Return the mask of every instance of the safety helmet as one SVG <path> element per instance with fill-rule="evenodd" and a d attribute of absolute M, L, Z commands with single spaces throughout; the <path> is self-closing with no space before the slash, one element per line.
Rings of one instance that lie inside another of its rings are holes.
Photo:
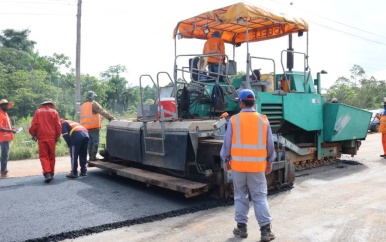
<path fill-rule="evenodd" d="M 97 96 L 95 92 L 93 91 L 89 91 L 88 90 L 86 99 L 92 101 L 94 101 L 96 96 Z"/>

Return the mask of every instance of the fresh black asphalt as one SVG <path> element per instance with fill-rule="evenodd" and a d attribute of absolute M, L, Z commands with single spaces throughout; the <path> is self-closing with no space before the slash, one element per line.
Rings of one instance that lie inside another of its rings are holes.
<path fill-rule="evenodd" d="M 89 171 L 89 176 L 76 179 L 67 179 L 64 174 L 56 174 L 54 180 L 49 184 L 43 183 L 43 176 L 16 178 L 0 179 L 0 221 L 1 241 L 58 241 L 104 231 L 116 228 L 154 221 L 220 206 L 225 206 L 230 203 L 216 201 L 204 196 L 187 199 L 182 194 L 156 187 L 148 187 L 144 184 L 116 176 L 109 176 L 106 172 L 99 170 Z"/>

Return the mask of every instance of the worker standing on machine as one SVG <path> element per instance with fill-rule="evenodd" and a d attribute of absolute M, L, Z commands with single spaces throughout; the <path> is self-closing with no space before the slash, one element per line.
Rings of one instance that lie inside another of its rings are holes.
<path fill-rule="evenodd" d="M 98 150 L 100 135 L 100 130 L 102 126 L 101 115 L 110 121 L 116 119 L 102 108 L 100 104 L 94 100 L 97 95 L 93 91 L 89 91 L 86 98 L 86 102 L 81 105 L 80 112 L 80 124 L 87 129 L 89 134 L 88 151 L 89 157 L 89 161 L 96 161 L 97 159 L 96 157 Z"/>
<path fill-rule="evenodd" d="M 215 56 L 209 56 L 207 57 L 208 69 L 211 75 L 215 77 L 216 75 L 212 73 L 218 73 L 222 74 L 224 62 L 225 60 L 225 46 L 224 42 L 221 38 L 221 36 L 220 32 L 216 31 L 215 31 L 207 41 L 205 42 L 203 50 L 203 54 L 212 54 Z M 221 77 L 220 80 L 221 82 Z"/>
<path fill-rule="evenodd" d="M 382 113 L 380 114 L 382 115 L 378 114 L 377 113 L 377 117 L 380 121 L 379 132 L 383 133 L 382 134 L 382 138 L 383 154 L 379 156 L 382 157 L 386 159 L 386 102 L 384 102 L 384 109 Z"/>
<path fill-rule="evenodd" d="M 272 133 L 269 122 L 266 116 L 258 113 L 254 110 L 255 100 L 255 96 L 252 90 L 248 89 L 244 89 L 239 92 L 238 97 L 241 112 L 232 116 L 228 122 L 223 144 L 220 154 L 223 161 L 225 162 L 224 167 L 225 170 L 232 169 L 232 175 L 234 190 L 235 218 L 238 226 L 233 229 L 233 234 L 245 239 L 248 235 L 247 228 L 249 205 L 249 192 L 254 204 L 254 208 L 255 216 L 260 227 L 261 235 L 261 241 L 268 241 L 273 240 L 275 236 L 271 229 L 271 218 L 267 198 L 267 183 L 265 175 L 271 173 L 272 169 L 272 163 L 276 157 L 273 140 Z"/>

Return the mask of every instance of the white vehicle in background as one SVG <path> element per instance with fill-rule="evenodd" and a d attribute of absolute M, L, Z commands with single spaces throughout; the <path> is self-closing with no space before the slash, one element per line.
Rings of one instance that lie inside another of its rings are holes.
<path fill-rule="evenodd" d="M 373 109 L 375 110 L 370 110 L 368 111 L 372 113 L 371 123 L 370 121 L 369 130 L 371 132 L 378 132 L 379 128 L 379 124 L 380 124 L 379 120 L 376 116 L 378 115 L 376 114 L 381 114 L 383 111 L 383 109 Z"/>

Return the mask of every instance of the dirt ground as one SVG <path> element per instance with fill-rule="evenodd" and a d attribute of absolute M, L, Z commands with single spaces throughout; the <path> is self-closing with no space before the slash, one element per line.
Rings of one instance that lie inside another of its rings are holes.
<path fill-rule="evenodd" d="M 23 177 L 41 175 L 43 176 L 41 164 L 39 159 L 30 159 L 26 160 L 22 160 L 8 161 L 7 166 L 7 168 L 9 171 L 6 177 L 2 176 L 1 177 L 2 179 L 6 178 Z M 56 157 L 55 171 L 55 175 L 57 173 L 69 173 L 71 168 L 70 158 L 69 156 L 65 156 L 63 157 Z M 88 168 L 91 169 L 97 169 L 95 168 Z"/>
<path fill-rule="evenodd" d="M 346 156 L 337 164 L 299 172 L 293 189 L 285 192 L 268 197 L 273 223 L 273 229 L 277 237 L 275 241 L 295 242 L 304 241 L 386 241 L 386 208 L 384 204 L 386 200 L 386 176 L 384 171 L 386 167 L 386 160 L 378 156 L 382 154 L 381 135 L 377 133 L 368 135 L 366 141 L 362 142 L 358 155 L 353 158 Z M 215 242 L 226 241 L 259 241 L 260 236 L 252 205 L 249 213 L 248 238 L 244 239 L 235 238 L 232 233 L 235 223 L 233 219 L 234 215 L 234 206 L 229 206 L 185 215 L 156 222 L 131 226 L 66 241 L 86 242 L 111 241 L 211 241 Z M 39 163 L 35 161 L 28 161 L 29 165 L 21 165 L 19 169 L 32 168 L 27 173 L 31 175 Z M 57 171 L 63 170 L 68 172 L 69 164 L 58 158 Z M 9 162 L 10 175 L 14 174 L 14 168 L 17 162 Z"/>

